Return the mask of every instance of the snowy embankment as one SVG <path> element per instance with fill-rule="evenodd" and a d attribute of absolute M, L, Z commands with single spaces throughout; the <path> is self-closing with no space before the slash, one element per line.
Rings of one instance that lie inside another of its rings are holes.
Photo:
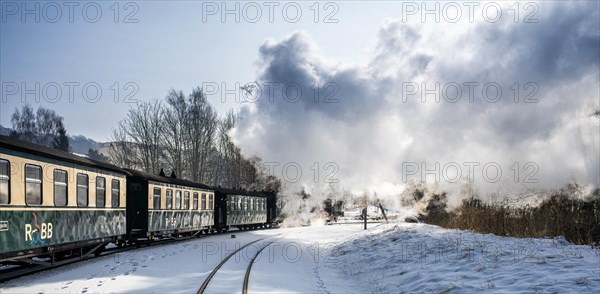
<path fill-rule="evenodd" d="M 116 255 L 86 261 L 0 284 L 0 293 L 195 293 L 209 273 L 225 256 L 249 242 L 260 240 L 255 246 L 250 246 L 228 262 L 223 268 L 225 275 L 213 282 L 224 284 L 213 286 L 229 293 L 241 293 L 241 283 L 248 261 L 254 256 L 261 244 L 271 244 L 257 258 L 251 272 L 249 293 L 427 293 L 522 292 L 598 293 L 600 289 L 600 253 L 589 246 L 572 245 L 562 239 L 521 239 L 478 234 L 421 224 L 390 223 L 386 224 L 370 224 L 367 231 L 362 230 L 362 225 L 339 225 L 236 232 L 236 238 L 231 238 L 228 233 L 161 246 L 151 246 Z"/>
<path fill-rule="evenodd" d="M 504 293 L 511 292 L 531 293 L 535 292 L 568 293 L 600 293 L 600 250 L 587 246 L 579 246 L 570 244 L 562 238 L 548 239 L 514 238 L 480 234 L 462 231 L 444 229 L 433 225 L 398 223 L 381 225 L 369 230 L 364 235 L 346 241 L 332 250 L 325 262 L 329 269 L 338 271 L 340 278 L 355 281 L 367 292 L 380 293 L 425 292 L 429 293 L 454 292 L 458 293 L 493 292 Z"/>

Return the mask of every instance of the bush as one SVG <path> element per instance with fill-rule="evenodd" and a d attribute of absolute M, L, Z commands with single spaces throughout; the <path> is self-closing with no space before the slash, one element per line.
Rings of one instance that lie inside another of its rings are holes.
<path fill-rule="evenodd" d="M 427 207 L 427 212 L 420 217 L 426 222 L 448 228 L 468 230 L 484 233 L 490 233 L 502 236 L 525 237 L 532 237 L 536 238 L 564 236 L 567 240 L 576 244 L 585 244 L 600 245 L 600 189 L 596 189 L 591 198 L 586 200 L 573 198 L 572 190 L 566 188 L 556 192 L 536 207 L 511 207 L 500 204 L 485 204 L 475 198 L 465 199 L 460 207 L 449 213 L 445 211 L 445 201 L 440 201 L 439 197 L 432 197 Z"/>

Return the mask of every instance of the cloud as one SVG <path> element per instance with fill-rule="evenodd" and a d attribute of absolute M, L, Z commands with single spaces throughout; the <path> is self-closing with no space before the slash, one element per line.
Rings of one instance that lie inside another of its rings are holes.
<path fill-rule="evenodd" d="M 330 175 L 345 189 L 376 192 L 381 197 L 391 193 L 389 187 L 405 184 L 407 163 L 419 165 L 419 171 L 407 179 L 420 180 L 424 173 L 422 167 L 433 170 L 439 162 L 438 179 L 431 172 L 425 179 L 444 189 L 456 191 L 469 175 L 469 164 L 475 171 L 470 178 L 481 193 L 560 187 L 571 180 L 599 187 L 600 183 L 600 122 L 589 115 L 600 100 L 600 31 L 598 2 L 581 2 L 573 3 L 551 2 L 541 3 L 537 23 L 514 22 L 510 19 L 495 23 L 482 21 L 444 26 L 439 24 L 404 23 L 399 20 L 385 20 L 379 29 L 370 60 L 365 64 L 342 64 L 320 52 L 317 44 L 304 32 L 295 32 L 278 41 L 268 40 L 259 50 L 257 82 L 262 85 L 260 100 L 242 108 L 242 119 L 232 134 L 247 154 L 259 154 L 265 161 L 281 163 L 275 171 L 279 177 L 285 164 L 292 162 L 302 167 L 302 177 L 296 182 L 294 174 L 288 176 L 290 188 L 306 187 L 322 192 Z M 459 183 L 453 183 L 456 173 L 455 164 L 461 167 Z M 494 183 L 496 168 L 501 170 L 502 176 Z M 268 93 L 266 85 L 271 85 L 273 91 Z"/>

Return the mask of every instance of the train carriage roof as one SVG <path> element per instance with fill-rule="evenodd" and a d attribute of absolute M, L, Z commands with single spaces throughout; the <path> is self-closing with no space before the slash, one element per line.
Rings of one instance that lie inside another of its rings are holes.
<path fill-rule="evenodd" d="M 118 172 L 124 174 L 128 174 L 125 170 L 117 166 L 107 163 L 97 161 L 67 152 L 48 147 L 19 140 L 9 137 L 0 135 L 0 147 L 12 150 L 26 153 L 40 156 L 66 162 L 78 164 L 90 167 L 113 171 L 114 172 Z"/>
<path fill-rule="evenodd" d="M 217 192 L 222 194 L 231 195 L 235 195 L 252 196 L 265 197 L 267 196 L 264 192 L 260 191 L 251 191 L 235 189 L 218 187 L 213 189 Z"/>
<path fill-rule="evenodd" d="M 128 169 L 124 169 L 128 172 L 134 177 L 137 177 L 158 182 L 178 185 L 210 190 L 214 190 L 213 188 L 207 185 L 186 180 L 168 177 L 157 175 L 150 173 L 139 171 Z"/>

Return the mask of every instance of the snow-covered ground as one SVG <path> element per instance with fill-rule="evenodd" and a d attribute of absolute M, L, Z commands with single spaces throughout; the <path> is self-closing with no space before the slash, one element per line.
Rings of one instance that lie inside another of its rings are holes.
<path fill-rule="evenodd" d="M 368 231 L 362 231 L 362 225 L 345 225 L 278 229 L 236 233 L 236 238 L 231 238 L 229 233 L 160 246 L 153 246 L 102 258 L 86 261 L 0 284 L 0 293 L 91 293 L 126 292 L 189 293 L 196 292 L 211 270 L 229 253 L 251 241 L 262 239 L 243 250 L 223 266 L 221 277 L 218 273 L 206 291 L 226 293 L 240 292 L 246 265 L 262 245 L 272 242 L 258 257 L 253 267 L 249 285 L 249 292 L 276 293 L 286 292 L 305 293 L 331 293 L 470 292 L 526 292 L 595 293 L 600 292 L 600 253 L 589 246 L 570 245 L 563 239 L 518 239 L 450 230 L 423 224 L 390 223 L 386 224 L 371 224 Z"/>
<path fill-rule="evenodd" d="M 355 281 L 362 286 L 363 291 L 374 293 L 424 292 L 429 293 L 477 293 L 481 292 L 510 293 L 518 292 L 525 293 L 600 293 L 600 250 L 585 246 L 579 246 L 570 244 L 562 238 L 548 239 L 515 238 L 478 234 L 462 231 L 445 229 L 424 224 L 397 223 L 381 225 L 347 240 L 333 250 L 327 257 L 326 264 L 331 271 L 337 270 L 338 278 Z"/>

